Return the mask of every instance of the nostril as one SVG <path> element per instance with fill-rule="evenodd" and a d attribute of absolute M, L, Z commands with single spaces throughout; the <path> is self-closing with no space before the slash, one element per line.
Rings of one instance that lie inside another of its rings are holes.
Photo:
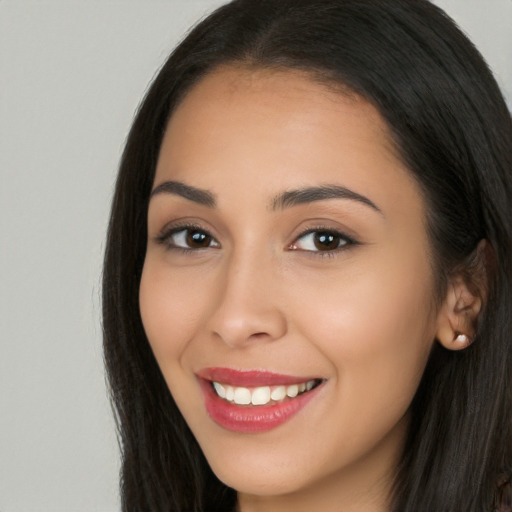
<path fill-rule="evenodd" d="M 252 338 L 260 339 L 268 336 L 268 333 L 262 332 L 259 332 L 252 334 L 251 337 Z"/>

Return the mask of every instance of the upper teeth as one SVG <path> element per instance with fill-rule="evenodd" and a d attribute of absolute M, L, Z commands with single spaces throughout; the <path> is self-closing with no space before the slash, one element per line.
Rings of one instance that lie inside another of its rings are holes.
<path fill-rule="evenodd" d="M 263 405 L 268 404 L 271 400 L 276 401 L 280 401 L 287 397 L 293 398 L 299 394 L 312 389 L 315 384 L 315 379 L 302 383 L 286 386 L 282 385 L 276 386 L 265 386 L 253 388 L 241 387 L 237 387 L 217 382 L 213 382 L 213 387 L 219 397 L 239 405 Z"/>

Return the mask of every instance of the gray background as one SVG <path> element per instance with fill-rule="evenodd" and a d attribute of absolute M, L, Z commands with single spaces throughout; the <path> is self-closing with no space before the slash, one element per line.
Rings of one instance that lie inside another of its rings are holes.
<path fill-rule="evenodd" d="M 101 354 L 100 301 L 100 274 L 105 231 L 116 167 L 135 108 L 156 69 L 191 24 L 221 2 L 217 0 L 124 1 L 114 2 L 0 0 L 0 419 L 0 512 L 119 511 L 117 484 L 119 462 L 117 444 L 105 388 Z M 487 58 L 512 106 L 512 0 L 439 0 L 439 4 L 460 23 Z"/>

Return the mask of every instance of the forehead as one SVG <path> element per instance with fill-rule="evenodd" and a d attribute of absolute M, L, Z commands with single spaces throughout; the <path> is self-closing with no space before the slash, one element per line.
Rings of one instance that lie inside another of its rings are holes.
<path fill-rule="evenodd" d="M 191 89 L 171 116 L 162 145 L 154 185 L 169 179 L 178 180 L 218 193 L 237 185 L 239 194 L 249 190 L 252 195 L 260 191 L 270 197 L 281 191 L 322 183 L 335 183 L 356 189 L 360 193 L 381 195 L 386 192 L 392 201 L 402 201 L 404 192 L 410 194 L 418 212 L 423 209 L 419 188 L 400 158 L 386 124 L 373 105 L 349 90 L 323 84 L 305 72 L 290 70 L 276 70 L 223 67 L 206 76 Z"/>
<path fill-rule="evenodd" d="M 169 137 L 176 137 L 178 130 L 184 130 L 183 135 L 190 135 L 191 131 L 197 136 L 206 135 L 199 130 L 210 122 L 217 123 L 216 134 L 221 135 L 222 126 L 228 126 L 228 122 L 237 122 L 249 129 L 249 122 L 256 129 L 266 123 L 275 123 L 276 128 L 294 129 L 303 133 L 321 127 L 325 129 L 331 124 L 336 133 L 340 133 L 339 123 L 332 123 L 333 119 L 340 120 L 351 130 L 357 129 L 357 135 L 378 144 L 397 159 L 398 155 L 387 126 L 376 109 L 367 101 L 346 87 L 332 83 L 322 82 L 314 74 L 288 69 L 273 69 L 221 67 L 209 74 L 192 87 L 172 114 L 167 131 Z M 276 137 L 277 131 L 271 135 Z"/>

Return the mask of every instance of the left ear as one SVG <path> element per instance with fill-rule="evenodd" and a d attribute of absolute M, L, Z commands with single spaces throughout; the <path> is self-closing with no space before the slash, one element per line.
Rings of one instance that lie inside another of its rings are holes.
<path fill-rule="evenodd" d="M 489 273 L 492 269 L 493 252 L 489 243 L 485 240 L 481 240 L 477 248 L 470 258 L 470 262 L 460 271 L 453 274 L 448 285 L 445 299 L 438 313 L 436 339 L 446 348 L 450 350 L 460 350 L 470 346 L 477 332 L 479 316 L 487 297 L 488 279 Z"/>

